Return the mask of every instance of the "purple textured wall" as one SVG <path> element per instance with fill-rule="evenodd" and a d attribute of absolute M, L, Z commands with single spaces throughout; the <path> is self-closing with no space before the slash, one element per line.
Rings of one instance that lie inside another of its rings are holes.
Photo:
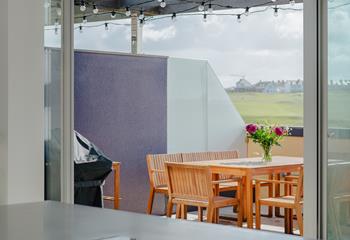
<path fill-rule="evenodd" d="M 165 153 L 167 149 L 166 135 L 167 123 L 167 59 L 162 57 L 138 56 L 83 52 L 77 51 L 75 55 L 75 129 L 96 144 L 112 160 L 121 162 L 121 209 L 139 212 L 145 212 L 148 197 L 149 183 L 145 157 L 147 153 Z M 111 192 L 111 176 L 107 181 L 106 191 Z"/>

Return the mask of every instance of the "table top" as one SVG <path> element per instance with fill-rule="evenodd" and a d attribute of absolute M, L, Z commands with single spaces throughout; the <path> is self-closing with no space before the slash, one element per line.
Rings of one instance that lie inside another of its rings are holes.
<path fill-rule="evenodd" d="M 227 226 L 171 219 L 161 217 L 107 209 L 94 208 L 83 206 L 66 204 L 55 202 L 44 202 L 40 203 L 36 203 L 0 206 L 0 240 L 19 240 L 23 239 L 30 240 L 101 240 L 105 239 L 114 240 L 130 240 L 134 239 L 139 240 L 201 240 L 224 239 L 251 240 L 251 239 L 268 240 L 302 240 L 300 237 L 270 232 L 253 230 L 231 226 Z"/>
<path fill-rule="evenodd" d="M 188 162 L 188 164 L 191 164 L 203 166 L 213 166 L 227 168 L 253 169 L 265 168 L 278 167 L 285 167 L 299 165 L 303 165 L 304 158 L 299 157 L 277 156 L 273 156 L 271 162 L 266 162 L 268 163 L 262 162 L 262 161 L 261 157 L 257 158 L 240 158 L 234 159 L 218 160 L 214 160 L 194 162 Z"/>

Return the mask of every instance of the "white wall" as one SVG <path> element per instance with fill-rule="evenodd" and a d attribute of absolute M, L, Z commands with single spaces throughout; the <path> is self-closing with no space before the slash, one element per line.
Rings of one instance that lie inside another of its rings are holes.
<path fill-rule="evenodd" d="M 181 152 L 207 151 L 228 150 L 235 149 L 239 151 L 243 157 L 246 153 L 244 122 L 229 98 L 215 73 L 207 61 L 175 58 L 168 58 L 167 98 L 167 137 L 168 153 Z"/>
<path fill-rule="evenodd" d="M 43 31 L 44 9 L 42 0 L 29 1 L 25 0 L 3 0 L 0 10 L 0 67 L 0 110 L 1 114 L 0 123 L 0 204 L 40 201 L 44 198 L 44 182 L 43 119 L 44 99 L 43 92 L 44 74 L 43 50 Z"/>

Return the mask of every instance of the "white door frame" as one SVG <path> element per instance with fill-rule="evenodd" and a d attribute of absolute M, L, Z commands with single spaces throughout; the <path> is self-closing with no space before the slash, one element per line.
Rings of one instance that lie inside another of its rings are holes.
<path fill-rule="evenodd" d="M 73 152 L 73 141 L 74 119 L 74 1 L 70 0 L 62 0 L 63 9 L 62 34 L 62 58 L 63 77 L 61 89 L 62 89 L 61 96 L 62 119 L 61 120 L 62 125 L 61 132 L 61 147 L 61 201 L 67 203 L 74 203 L 74 175 Z"/>
<path fill-rule="evenodd" d="M 305 0 L 304 3 L 304 145 L 305 173 L 304 185 L 305 189 L 304 204 L 304 236 L 307 238 L 319 239 L 320 238 L 325 239 L 326 235 L 326 204 L 324 196 L 326 194 L 325 173 L 326 166 L 327 158 L 327 94 L 325 90 L 327 87 L 327 0 Z"/>
<path fill-rule="evenodd" d="M 326 186 L 322 183 L 322 179 L 325 175 L 321 174 L 322 168 L 322 160 L 326 150 L 324 146 L 326 146 L 326 132 L 321 129 L 327 130 L 326 117 L 326 111 L 322 108 L 322 104 L 325 99 L 323 81 L 327 80 L 326 76 L 327 62 L 326 50 L 327 44 L 326 32 L 327 20 L 327 4 L 322 0 L 305 0 L 304 3 L 304 112 L 304 142 L 305 173 L 305 178 L 304 227 L 305 237 L 314 238 L 324 237 L 326 223 L 321 220 L 325 218 L 325 211 L 322 211 L 322 206 L 326 203 L 321 201 L 322 193 L 327 192 L 320 186 Z M 62 105 L 62 148 L 61 171 L 61 201 L 69 203 L 74 203 L 74 167 L 72 159 L 73 151 L 74 108 L 74 3 L 70 0 L 63 0 L 63 24 L 62 47 L 63 52 L 62 63 L 63 68 Z"/>

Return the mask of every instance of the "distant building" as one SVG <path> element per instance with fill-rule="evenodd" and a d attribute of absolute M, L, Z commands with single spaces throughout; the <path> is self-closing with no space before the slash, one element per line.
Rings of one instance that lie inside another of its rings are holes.
<path fill-rule="evenodd" d="M 236 87 L 232 90 L 239 92 L 253 92 L 274 93 L 284 93 L 299 92 L 303 92 L 303 81 L 299 79 L 297 80 L 289 80 L 267 81 L 259 81 L 258 83 L 254 84 L 250 83 L 247 79 L 241 79 L 236 83 Z M 349 88 L 350 86 L 350 81 L 349 83 Z"/>
<path fill-rule="evenodd" d="M 253 86 L 250 82 L 245 79 L 240 79 L 236 84 L 235 91 L 239 92 L 243 92 L 252 91 L 254 90 L 254 84 Z"/>

